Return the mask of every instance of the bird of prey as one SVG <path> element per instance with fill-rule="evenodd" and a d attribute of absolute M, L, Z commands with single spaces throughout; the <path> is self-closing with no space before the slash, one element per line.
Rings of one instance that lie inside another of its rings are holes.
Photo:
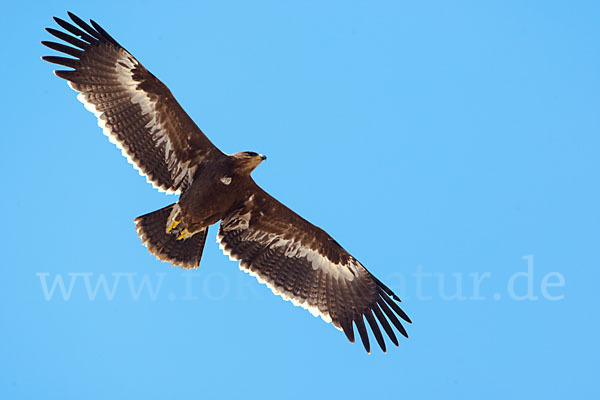
<path fill-rule="evenodd" d="M 410 319 L 398 305 L 399 298 L 323 230 L 305 220 L 260 188 L 251 177 L 251 172 L 267 157 L 250 151 L 226 154 L 213 145 L 177 102 L 169 89 L 100 26 L 91 19 L 89 24 L 72 13 L 68 13 L 72 23 L 56 17 L 55 21 L 64 31 L 47 27 L 48 32 L 67 44 L 47 41 L 42 44 L 67 56 L 44 56 L 43 60 L 71 68 L 54 72 L 80 94 L 76 97 L 97 117 L 99 126 L 135 168 L 154 186 L 160 190 L 181 195 L 176 203 L 135 219 L 137 232 L 143 242 L 158 259 L 186 268 L 198 268 L 209 226 L 221 221 L 217 238 L 223 252 L 233 260 L 239 261 L 240 268 L 264 283 L 275 293 L 331 323 L 353 342 L 355 325 L 367 353 L 370 347 L 365 318 L 380 348 L 385 352 L 386 346 L 379 324 L 396 347 L 398 342 L 393 326 L 402 335 L 408 337 L 400 319 L 410 323 Z"/>

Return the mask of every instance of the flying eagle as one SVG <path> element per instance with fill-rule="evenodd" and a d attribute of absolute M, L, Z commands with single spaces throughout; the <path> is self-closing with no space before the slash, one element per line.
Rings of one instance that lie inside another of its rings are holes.
<path fill-rule="evenodd" d="M 137 233 L 152 254 L 159 259 L 184 268 L 198 268 L 209 226 L 221 221 L 217 241 L 225 254 L 239 262 L 240 268 L 268 286 L 274 293 L 322 318 L 344 332 L 350 342 L 354 342 L 354 323 L 367 353 L 371 350 L 364 318 L 384 353 L 386 345 L 377 320 L 396 347 L 398 343 L 392 324 L 402 336 L 408 337 L 399 317 L 410 324 L 410 319 L 395 301 L 401 302 L 397 296 L 323 230 L 308 222 L 264 191 L 255 183 L 249 174 L 267 157 L 250 151 L 227 155 L 213 145 L 182 108 L 166 86 L 93 20 L 88 24 L 72 13 L 68 13 L 73 24 L 55 16 L 55 22 L 67 32 L 46 28 L 49 33 L 68 44 L 45 41 L 41 44 L 72 57 L 44 56 L 43 60 L 72 69 L 53 71 L 79 93 L 77 97 L 96 116 L 103 131 L 120 149 L 129 162 L 158 190 L 180 195 L 178 202 L 135 219 Z"/>

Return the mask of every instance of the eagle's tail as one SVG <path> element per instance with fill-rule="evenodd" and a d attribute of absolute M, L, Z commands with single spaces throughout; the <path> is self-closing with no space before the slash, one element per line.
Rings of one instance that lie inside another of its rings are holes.
<path fill-rule="evenodd" d="M 184 239 L 178 239 L 176 232 L 168 232 L 168 223 L 172 211 L 176 203 L 148 214 L 139 217 L 134 220 L 138 234 L 144 244 L 148 247 L 149 251 L 159 259 L 179 266 L 183 268 L 198 268 L 201 259 L 206 238 L 208 227 Z"/>

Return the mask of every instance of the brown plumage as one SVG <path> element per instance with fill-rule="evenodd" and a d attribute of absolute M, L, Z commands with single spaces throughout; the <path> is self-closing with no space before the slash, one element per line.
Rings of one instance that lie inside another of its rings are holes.
<path fill-rule="evenodd" d="M 70 34 L 50 28 L 46 31 L 70 45 L 45 41 L 44 45 L 72 57 L 46 56 L 44 60 L 71 68 L 54 72 L 66 80 L 89 110 L 95 113 L 104 132 L 122 151 L 129 161 L 159 190 L 180 194 L 178 202 L 162 209 L 136 218 L 136 229 L 143 242 L 157 258 L 185 268 L 197 268 L 200 262 L 209 226 L 221 221 L 217 239 L 225 254 L 240 262 L 241 269 L 255 276 L 275 293 L 321 317 L 343 331 L 350 341 L 354 343 L 354 324 L 367 351 L 370 347 L 365 318 L 380 347 L 385 351 L 385 342 L 377 321 L 394 344 L 399 345 L 393 327 L 404 336 L 408 336 L 399 319 L 410 323 L 410 318 L 398 307 L 399 298 L 325 232 L 302 218 L 261 189 L 249 175 L 267 157 L 250 151 L 227 155 L 215 147 L 179 105 L 167 87 L 146 69 L 94 21 L 89 25 L 69 12 L 73 24 L 58 18 L 54 20 Z"/>

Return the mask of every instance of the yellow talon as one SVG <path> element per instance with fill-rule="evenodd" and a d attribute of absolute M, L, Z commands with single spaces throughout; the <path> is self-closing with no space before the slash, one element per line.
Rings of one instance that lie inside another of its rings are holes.
<path fill-rule="evenodd" d="M 192 236 L 193 234 L 189 232 L 187 228 L 184 228 L 181 232 L 179 236 L 178 235 L 177 240 L 187 239 L 187 238 Z"/>
<path fill-rule="evenodd" d="M 181 222 L 181 220 L 177 221 L 173 221 L 169 227 L 168 227 L 167 231 L 170 232 L 178 226 Z"/>

